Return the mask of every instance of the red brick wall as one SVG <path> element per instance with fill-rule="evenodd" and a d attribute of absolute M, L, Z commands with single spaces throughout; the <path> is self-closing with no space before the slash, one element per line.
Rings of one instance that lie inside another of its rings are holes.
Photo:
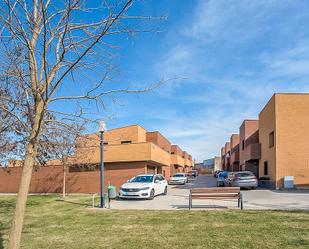
<path fill-rule="evenodd" d="M 183 158 L 188 159 L 188 155 L 189 156 L 187 152 L 185 151 L 183 151 L 182 156 Z"/>
<path fill-rule="evenodd" d="M 54 166 L 50 167 L 41 167 L 37 172 L 33 172 L 30 188 L 30 193 L 58 193 L 62 192 L 63 170 L 61 166 Z M 110 181 L 110 185 L 114 185 L 118 188 L 129 179 L 138 174 L 144 174 L 146 163 L 144 162 L 131 162 L 129 163 L 119 163 L 105 164 L 105 187 Z M 99 176 L 99 171 L 75 172 L 71 172 L 67 173 L 67 193 L 95 193 L 99 192 L 100 185 Z M 16 193 L 18 190 L 22 168 L 12 168 L 9 170 L 0 170 L 0 193 Z"/>
<path fill-rule="evenodd" d="M 169 154 L 171 151 L 171 144 L 163 135 L 156 131 L 154 132 L 147 132 L 146 135 L 146 140 L 147 142 L 151 142 L 155 144 L 159 147 L 168 152 Z"/>
<path fill-rule="evenodd" d="M 253 142 L 254 141 L 247 140 L 249 141 L 246 141 L 248 138 L 255 134 L 257 134 L 257 141 L 258 139 L 258 122 L 260 121 L 256 120 L 244 120 L 244 121 L 240 127 L 239 131 L 240 137 L 240 142 L 239 140 L 240 148 L 240 153 L 239 157 L 240 161 L 240 164 L 244 170 L 245 162 L 245 150 L 242 146 L 244 140 L 244 146 L 245 146 Z"/>
<path fill-rule="evenodd" d="M 183 153 L 181 149 L 178 147 L 180 146 L 174 145 L 171 146 L 171 151 L 175 154 L 176 154 L 182 157 L 182 153 Z"/>

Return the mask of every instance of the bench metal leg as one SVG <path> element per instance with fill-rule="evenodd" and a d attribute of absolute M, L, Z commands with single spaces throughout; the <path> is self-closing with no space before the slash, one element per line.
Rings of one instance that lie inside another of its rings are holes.
<path fill-rule="evenodd" d="M 189 198 L 189 211 L 191 209 L 192 205 L 192 197 L 190 193 Z"/>
<path fill-rule="evenodd" d="M 240 198 L 238 198 L 238 208 L 240 208 Z"/>
<path fill-rule="evenodd" d="M 242 211 L 243 209 L 243 196 L 241 192 L 240 194 L 240 207 Z"/>

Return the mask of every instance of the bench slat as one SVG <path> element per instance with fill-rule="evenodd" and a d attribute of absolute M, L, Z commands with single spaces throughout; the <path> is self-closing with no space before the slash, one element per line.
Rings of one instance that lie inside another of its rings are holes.
<path fill-rule="evenodd" d="M 233 197 L 206 197 L 208 198 L 204 197 L 195 197 L 191 199 L 207 199 L 218 200 L 222 200 L 227 199 L 225 200 L 232 199 L 238 199 L 240 198 L 235 196 Z"/>
<path fill-rule="evenodd" d="M 206 198 L 215 197 L 239 197 L 240 195 L 236 193 L 237 194 L 232 193 L 234 194 L 194 194 L 190 195 L 193 197 L 191 198 L 202 197 Z"/>
<path fill-rule="evenodd" d="M 240 192 L 240 188 L 238 187 L 227 187 L 223 188 L 193 188 L 190 190 L 192 194 L 193 193 L 222 193 L 220 192 L 227 193 L 238 193 Z"/>

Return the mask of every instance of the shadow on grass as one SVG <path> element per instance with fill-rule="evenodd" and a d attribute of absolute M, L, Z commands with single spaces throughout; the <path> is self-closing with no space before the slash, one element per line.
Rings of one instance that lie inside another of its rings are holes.
<path fill-rule="evenodd" d="M 219 209 L 217 208 L 222 209 L 228 209 L 228 207 L 227 206 L 217 205 L 194 205 L 190 208 L 193 209 Z M 187 205 L 172 205 L 173 208 L 178 209 L 184 209 L 188 210 L 189 208 L 189 206 Z"/>
<path fill-rule="evenodd" d="M 81 202 L 76 202 L 63 199 L 57 199 L 56 202 L 60 202 L 67 203 L 80 206 L 92 207 L 92 205 L 88 203 L 89 204 Z"/>

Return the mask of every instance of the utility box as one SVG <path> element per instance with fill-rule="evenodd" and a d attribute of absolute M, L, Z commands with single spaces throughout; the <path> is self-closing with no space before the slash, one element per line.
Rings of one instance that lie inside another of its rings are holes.
<path fill-rule="evenodd" d="M 294 188 L 294 177 L 292 176 L 285 176 L 284 179 L 284 188 L 289 189 Z"/>
<path fill-rule="evenodd" d="M 116 187 L 111 185 L 109 185 L 108 188 L 108 197 L 109 199 L 113 199 L 117 197 Z"/>

